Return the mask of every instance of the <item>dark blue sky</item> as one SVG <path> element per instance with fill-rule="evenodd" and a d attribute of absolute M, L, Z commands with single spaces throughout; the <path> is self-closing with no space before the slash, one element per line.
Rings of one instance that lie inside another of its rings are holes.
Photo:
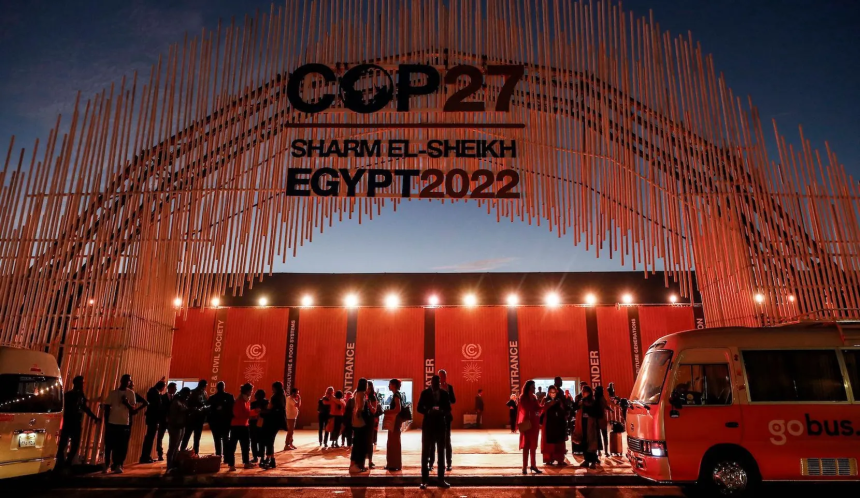
<path fill-rule="evenodd" d="M 651 8 L 660 27 L 674 34 L 690 32 L 715 59 L 715 64 L 738 96 L 750 95 L 760 110 L 767 134 L 771 119 L 776 118 L 783 134 L 796 144 L 798 123 L 815 146 L 823 149 L 825 139 L 855 178 L 860 177 L 860 68 L 860 1 L 789 0 L 721 1 L 628 0 L 624 8 L 645 16 Z M 269 10 L 270 2 L 216 0 L 131 2 L 99 0 L 66 1 L 40 0 L 18 1 L 0 0 L 0 145 L 4 154 L 11 134 L 18 135 L 17 144 L 29 147 L 36 136 L 45 138 L 58 112 L 69 113 L 78 89 L 87 97 L 136 69 L 145 72 L 170 43 L 181 41 L 186 31 L 196 35 L 203 27 L 214 28 L 220 18 L 240 17 L 257 9 Z M 518 223 L 498 223 L 474 205 L 445 205 L 413 202 L 395 214 L 389 212 L 362 227 L 347 222 L 337 225 L 299 251 L 298 258 L 276 267 L 276 271 L 342 272 L 497 271 L 590 271 L 621 269 L 619 262 L 595 257 L 583 247 L 573 248 L 572 238 L 559 239 L 545 228 Z"/>

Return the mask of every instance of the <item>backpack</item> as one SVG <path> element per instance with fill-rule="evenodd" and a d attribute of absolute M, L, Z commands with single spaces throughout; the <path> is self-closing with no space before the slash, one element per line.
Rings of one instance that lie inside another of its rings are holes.
<path fill-rule="evenodd" d="M 412 421 L 413 417 L 411 409 L 411 403 L 408 404 L 404 402 L 402 396 L 400 396 L 401 406 L 401 410 L 397 416 L 404 421 Z"/>

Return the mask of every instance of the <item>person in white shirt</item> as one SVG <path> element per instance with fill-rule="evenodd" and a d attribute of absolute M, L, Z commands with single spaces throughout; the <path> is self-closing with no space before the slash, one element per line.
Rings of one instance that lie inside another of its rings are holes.
<path fill-rule="evenodd" d="M 138 411 L 146 406 L 145 402 L 137 408 L 135 404 L 135 394 L 130 387 L 131 377 L 128 373 L 121 377 L 119 388 L 110 393 L 105 404 L 106 415 L 105 446 L 105 455 L 104 472 L 107 473 L 109 468 L 115 473 L 123 474 L 123 466 L 127 451 L 130 434 L 130 427 L 131 417 Z"/>
<path fill-rule="evenodd" d="M 294 433 L 301 403 L 301 398 L 298 389 L 294 387 L 290 389 L 290 394 L 287 398 L 286 403 L 287 433 L 284 451 L 297 449 L 293 444 L 294 440 Z"/>

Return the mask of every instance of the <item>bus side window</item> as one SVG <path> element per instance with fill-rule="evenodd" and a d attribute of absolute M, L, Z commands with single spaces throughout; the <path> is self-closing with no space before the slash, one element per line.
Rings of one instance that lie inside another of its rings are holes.
<path fill-rule="evenodd" d="M 699 406 L 732 405 L 732 389 L 729 374 L 729 368 L 727 364 L 680 364 L 676 376 L 676 385 L 673 396 L 680 404 L 688 406 Z"/>
<path fill-rule="evenodd" d="M 745 350 L 742 354 L 746 370 L 749 393 L 751 402 L 843 402 L 848 400 L 844 385 L 844 381 L 835 350 Z"/>

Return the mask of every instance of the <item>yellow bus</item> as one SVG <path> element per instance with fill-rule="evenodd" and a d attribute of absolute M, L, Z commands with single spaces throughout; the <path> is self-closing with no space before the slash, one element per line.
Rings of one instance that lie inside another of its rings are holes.
<path fill-rule="evenodd" d="M 55 357 L 43 352 L 0 346 L 0 478 L 14 477 L 50 471 L 54 468 L 63 409 L 63 387 L 60 372 Z"/>

